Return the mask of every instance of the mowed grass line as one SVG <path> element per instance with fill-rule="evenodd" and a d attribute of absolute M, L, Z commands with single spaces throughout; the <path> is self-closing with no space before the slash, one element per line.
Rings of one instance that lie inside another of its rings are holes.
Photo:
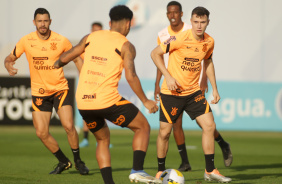
<path fill-rule="evenodd" d="M 0 184 L 17 184 L 50 183 L 58 184 L 89 184 L 87 183 L 104 184 L 97 164 L 95 155 L 96 143 L 94 136 L 90 136 L 90 147 L 80 149 L 82 159 L 90 169 L 90 174 L 86 176 L 80 175 L 74 167 L 66 171 L 59 175 L 50 175 L 48 174 L 57 163 L 56 159 L 44 146 L 36 136 L 34 128 L 29 126 L 0 126 Z M 215 164 L 221 173 L 233 179 L 232 183 L 259 184 L 282 184 L 282 133 L 274 132 L 237 132 L 221 131 L 222 136 L 230 143 L 234 158 L 233 163 L 230 168 L 226 168 L 223 163 L 222 154 L 219 146 L 215 142 L 216 153 L 215 160 Z M 116 184 L 130 184 L 128 177 L 132 164 L 132 149 L 131 145 L 133 134 L 130 130 L 122 129 L 111 130 L 111 142 L 114 148 L 111 148 L 113 175 Z M 188 155 L 192 168 L 192 172 L 183 172 L 186 183 L 201 184 L 210 183 L 203 180 L 205 164 L 201 143 L 201 131 L 185 131 Z M 156 146 L 157 130 L 152 130 L 150 142 L 145 162 L 145 169 L 150 175 L 155 175 L 157 171 Z M 50 130 L 52 134 L 58 142 L 64 153 L 73 161 L 73 157 L 69 146 L 67 140 L 66 134 L 62 127 L 51 127 Z M 171 136 L 169 152 L 168 152 L 166 164 L 167 168 L 178 168 L 180 163 L 180 157 L 172 134 Z"/>

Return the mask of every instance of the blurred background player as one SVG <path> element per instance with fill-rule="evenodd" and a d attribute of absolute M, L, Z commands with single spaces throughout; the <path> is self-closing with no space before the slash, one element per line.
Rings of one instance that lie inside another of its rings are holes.
<path fill-rule="evenodd" d="M 154 62 L 165 78 L 162 85 L 160 96 L 160 128 L 157 140 L 157 154 L 159 162 L 165 160 L 168 149 L 168 141 L 173 125 L 179 117 L 184 111 L 189 115 L 192 120 L 196 119 L 198 124 L 202 129 L 202 143 L 206 164 L 204 175 L 204 180 L 223 182 L 230 182 L 232 179 L 221 175 L 214 165 L 214 134 L 216 125 L 215 124 L 213 115 L 209 105 L 199 86 L 199 82 L 201 71 L 201 63 L 204 59 L 206 74 L 210 81 L 213 91 L 213 95 L 214 99 L 210 102 L 213 104 L 217 104 L 220 99 L 219 93 L 218 93 L 212 56 L 214 47 L 214 41 L 212 37 L 208 35 L 205 31 L 209 23 L 209 11 L 203 7 L 197 7 L 193 9 L 191 16 L 191 22 L 192 28 L 170 37 L 164 42 L 163 42 L 152 51 L 151 56 Z M 163 53 L 170 53 L 168 62 L 168 66 L 166 70 L 163 58 Z M 160 172 L 165 170 L 165 165 L 159 165 L 158 171 L 156 178 Z"/>
<path fill-rule="evenodd" d="M 130 181 L 149 183 L 162 183 L 162 181 L 147 174 L 143 169 L 146 154 L 148 147 L 150 135 L 150 125 L 145 117 L 134 104 L 125 99 L 119 94 L 118 87 L 118 83 L 121 77 L 122 71 L 124 68 L 125 77 L 134 92 L 149 111 L 149 113 L 155 113 L 158 109 L 157 102 L 147 99 L 135 70 L 134 61 L 136 54 L 135 47 L 128 41 L 126 37 L 130 30 L 133 13 L 127 6 L 121 5 L 113 7 L 110 11 L 110 30 L 105 30 L 97 31 L 83 37 L 79 44 L 61 56 L 59 60 L 55 63 L 54 67 L 62 67 L 70 61 L 85 52 L 85 57 L 83 66 L 80 73 L 76 96 L 77 105 L 80 112 L 89 129 L 94 135 L 97 141 L 96 157 L 105 184 L 113 184 L 114 182 L 112 175 L 111 158 L 109 149 L 110 139 L 110 131 L 105 120 L 106 119 L 121 127 L 126 127 L 134 132 L 132 144 L 133 152 L 133 167 L 129 176 Z"/>
<path fill-rule="evenodd" d="M 78 135 L 75 128 L 73 120 L 73 110 L 70 101 L 69 89 L 67 80 L 62 69 L 56 69 L 52 66 L 62 53 L 72 48 L 70 41 L 66 38 L 50 30 L 51 21 L 49 12 L 43 8 L 39 8 L 35 11 L 33 23 L 36 27 L 36 31 L 29 34 L 21 38 L 10 55 L 7 56 L 5 60 L 5 66 L 10 75 L 12 76 L 16 75 L 18 70 L 12 66 L 18 58 L 25 52 L 29 64 L 32 96 L 32 114 L 33 124 L 36 130 L 36 134 L 42 142 L 57 158 L 59 162 L 54 171 L 50 172 L 50 174 L 59 174 L 63 171 L 72 167 L 72 164 L 60 149 L 58 144 L 49 132 L 49 128 L 52 111 L 54 107 L 67 134 L 68 140 L 73 153 L 75 166 L 81 174 L 88 174 L 89 171 L 80 157 Z M 79 57 L 73 59 L 79 72 L 82 66 L 82 61 Z"/>
<path fill-rule="evenodd" d="M 89 142 L 88 137 L 89 130 L 85 122 L 83 120 L 83 140 L 79 143 L 79 147 L 85 147 L 89 146 Z M 91 26 L 91 32 L 93 32 L 98 31 L 103 29 L 103 27 L 101 23 L 99 22 L 93 22 Z M 79 56 L 83 59 L 81 60 L 84 60 L 84 53 Z"/>
<path fill-rule="evenodd" d="M 192 26 L 187 24 L 182 21 L 183 12 L 182 11 L 182 7 L 180 3 L 176 1 L 172 1 L 167 4 L 167 17 L 171 25 L 162 30 L 158 34 L 158 45 L 168 39 L 172 36 L 174 36 L 178 33 L 185 31 L 192 28 Z M 180 171 L 187 171 L 191 170 L 191 166 L 189 162 L 187 153 L 186 148 L 184 132 L 182 126 L 182 122 L 183 112 L 173 125 L 173 133 L 178 149 L 179 153 L 181 157 L 181 163 L 178 169 Z M 217 130 L 215 130 L 214 136 L 221 149 L 223 154 L 224 162 L 225 166 L 228 167 L 231 165 L 233 158 L 229 144 L 223 139 Z M 205 93 L 208 89 L 206 72 L 202 69 L 202 74 L 200 78 L 200 82 L 199 82 L 201 90 Z M 159 100 L 158 97 L 160 94 L 160 87 L 159 83 L 162 76 L 162 74 L 157 68 L 157 73 L 155 87 L 155 100 Z M 161 164 L 165 166 L 165 158 L 158 158 L 159 168 L 162 168 Z M 163 57 L 166 64 L 167 64 L 169 55 L 167 52 Z M 204 69 L 204 62 L 202 62 L 202 66 Z"/>

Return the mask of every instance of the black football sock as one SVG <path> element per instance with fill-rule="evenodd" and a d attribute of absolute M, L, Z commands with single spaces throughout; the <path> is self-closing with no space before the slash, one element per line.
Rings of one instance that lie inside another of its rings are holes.
<path fill-rule="evenodd" d="M 166 170 L 165 165 L 165 163 L 166 157 L 162 158 L 157 158 L 158 162 L 158 171 L 162 171 Z"/>
<path fill-rule="evenodd" d="M 188 157 L 186 149 L 186 147 L 185 143 L 181 145 L 177 145 L 179 153 L 181 157 L 182 161 L 182 163 L 189 163 Z"/>
<path fill-rule="evenodd" d="M 83 132 L 84 136 L 84 139 L 88 139 L 88 132 L 90 131 L 85 131 Z"/>
<path fill-rule="evenodd" d="M 60 162 L 67 163 L 69 160 L 60 149 L 59 147 L 59 150 L 57 152 L 53 153 L 54 157 L 55 155 L 56 157 L 59 161 Z"/>
<path fill-rule="evenodd" d="M 214 154 L 205 154 L 206 169 L 207 172 L 211 172 L 215 169 L 214 162 Z"/>
<path fill-rule="evenodd" d="M 217 138 L 215 138 L 215 139 L 217 143 L 218 143 L 221 148 L 225 148 L 229 146 L 230 145 L 226 142 L 225 141 L 221 136 L 219 133 Z"/>
<path fill-rule="evenodd" d="M 75 162 L 79 160 L 81 160 L 80 155 L 79 148 L 75 149 L 71 149 L 73 153 L 74 159 Z"/>
<path fill-rule="evenodd" d="M 115 184 L 113 180 L 112 173 L 112 168 L 110 167 L 106 167 L 101 169 L 100 170 L 101 173 L 105 184 Z"/>
<path fill-rule="evenodd" d="M 133 169 L 137 171 L 138 170 L 143 170 L 143 167 L 145 158 L 146 152 L 139 150 L 137 150 L 133 152 L 134 156 L 133 154 Z"/>

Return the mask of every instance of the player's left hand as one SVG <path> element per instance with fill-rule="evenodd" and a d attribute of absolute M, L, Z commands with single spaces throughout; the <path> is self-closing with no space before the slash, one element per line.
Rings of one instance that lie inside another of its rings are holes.
<path fill-rule="evenodd" d="M 148 101 L 144 102 L 144 106 L 148 109 L 150 114 L 152 113 L 156 113 L 158 110 L 157 102 L 152 100 L 146 100 Z"/>
<path fill-rule="evenodd" d="M 213 91 L 213 95 L 214 99 L 211 101 L 211 104 L 217 104 L 219 102 L 220 98 L 218 91 Z"/>

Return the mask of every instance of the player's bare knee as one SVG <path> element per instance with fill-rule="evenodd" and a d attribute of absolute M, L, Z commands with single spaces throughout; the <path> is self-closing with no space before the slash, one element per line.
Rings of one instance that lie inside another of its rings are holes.
<path fill-rule="evenodd" d="M 203 131 L 207 132 L 211 132 L 213 135 L 216 128 L 216 126 L 214 122 L 211 122 L 209 123 L 204 124 L 204 126 L 202 126 Z"/>
<path fill-rule="evenodd" d="M 42 140 L 47 139 L 47 138 L 49 134 L 49 132 L 39 131 L 37 129 L 36 133 L 37 137 Z"/>
<path fill-rule="evenodd" d="M 159 133 L 159 137 L 163 140 L 169 140 L 169 139 L 171 132 L 164 131 L 160 131 Z"/>
<path fill-rule="evenodd" d="M 72 125 L 74 124 L 69 123 L 68 125 L 64 125 L 64 128 L 67 134 L 72 133 L 74 133 L 76 131 L 74 126 Z"/>

